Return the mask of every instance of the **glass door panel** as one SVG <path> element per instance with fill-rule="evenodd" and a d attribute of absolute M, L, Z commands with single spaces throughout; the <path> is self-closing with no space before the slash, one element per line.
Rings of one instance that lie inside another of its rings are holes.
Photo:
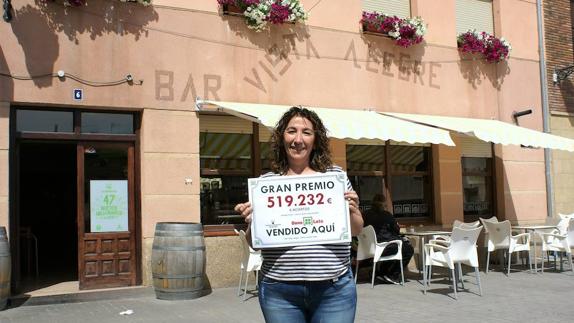
<path fill-rule="evenodd" d="M 128 231 L 128 176 L 127 172 L 128 162 L 127 149 L 119 147 L 113 147 L 97 148 L 89 145 L 84 148 L 84 156 L 85 164 L 84 175 L 85 181 L 84 185 L 85 195 L 84 211 L 85 227 L 85 232 L 115 232 Z"/>

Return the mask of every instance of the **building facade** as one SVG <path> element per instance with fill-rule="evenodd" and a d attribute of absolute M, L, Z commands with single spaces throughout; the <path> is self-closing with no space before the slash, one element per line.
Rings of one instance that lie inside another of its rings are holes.
<path fill-rule="evenodd" d="M 55 271 L 65 279 L 79 279 L 81 288 L 151 284 L 150 256 L 156 222 L 203 222 L 207 252 L 207 275 L 212 288 L 237 284 L 241 248 L 234 230 L 243 226 L 231 210 L 234 203 L 247 199 L 246 180 L 268 170 L 269 131 L 263 126 L 217 109 L 204 109 L 196 105 L 196 97 L 217 102 L 241 102 L 268 105 L 292 105 L 497 120 L 513 125 L 513 112 L 532 108 L 532 114 L 520 118 L 520 127 L 542 131 L 542 108 L 535 0 L 443 0 L 439 7 L 434 0 L 328 1 L 300 0 L 309 15 L 306 23 L 274 25 L 260 33 L 248 28 L 241 16 L 223 14 L 216 0 L 189 1 L 157 0 L 149 7 L 115 1 L 88 1 L 86 6 L 71 8 L 57 2 L 26 0 L 13 3 L 13 20 L 0 26 L 0 224 L 9 227 L 13 250 L 15 284 L 21 287 L 30 276 L 46 277 Z M 368 205 L 374 194 L 385 194 L 404 225 L 450 225 L 452 221 L 492 216 L 522 223 L 543 222 L 546 216 L 544 156 L 542 149 L 489 143 L 452 130 L 453 146 L 420 142 L 412 144 L 379 138 L 357 139 L 333 138 L 331 144 L 335 163 L 345 168 L 364 205 Z M 390 38 L 362 31 L 360 22 L 363 10 L 377 10 L 406 17 L 421 16 L 428 28 L 423 42 L 403 49 Z M 490 64 L 478 56 L 459 53 L 456 35 L 469 29 L 484 30 L 509 40 L 513 49 L 508 60 Z M 553 116 L 553 124 L 558 124 L 567 116 Z"/>
<path fill-rule="evenodd" d="M 547 65 L 548 84 L 547 82 L 550 116 L 550 129 L 552 133 L 565 137 L 574 138 L 573 118 L 574 108 L 574 90 L 572 78 L 560 73 L 560 82 L 555 82 L 552 76 L 556 71 L 571 72 L 574 63 L 572 23 L 573 19 L 572 2 L 568 0 L 544 1 L 545 50 Z M 570 214 L 574 211 L 573 178 L 574 172 L 574 161 L 569 154 L 558 151 L 552 151 L 552 166 L 554 213 Z"/>

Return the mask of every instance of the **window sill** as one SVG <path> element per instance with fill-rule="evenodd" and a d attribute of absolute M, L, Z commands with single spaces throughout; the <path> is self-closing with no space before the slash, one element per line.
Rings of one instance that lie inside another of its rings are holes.
<path fill-rule="evenodd" d="M 204 237 L 216 237 L 229 236 L 233 236 L 237 235 L 235 230 L 246 230 L 248 224 L 234 224 L 236 225 L 228 224 L 223 225 L 204 225 Z"/>

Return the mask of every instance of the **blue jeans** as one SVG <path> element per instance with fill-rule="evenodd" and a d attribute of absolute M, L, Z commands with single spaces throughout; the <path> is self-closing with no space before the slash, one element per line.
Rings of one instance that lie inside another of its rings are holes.
<path fill-rule="evenodd" d="M 336 280 L 314 281 L 279 281 L 266 277 L 262 278 L 259 288 L 259 301 L 266 323 L 289 323 L 308 322 L 317 323 L 321 322 L 336 323 L 350 323 L 354 322 L 357 300 L 356 288 L 351 269 Z"/>

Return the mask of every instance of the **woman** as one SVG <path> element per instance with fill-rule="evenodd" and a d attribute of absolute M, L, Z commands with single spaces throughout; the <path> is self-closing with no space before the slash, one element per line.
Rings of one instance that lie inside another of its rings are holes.
<path fill-rule="evenodd" d="M 356 289 L 350 268 L 350 243 L 262 249 L 263 263 L 261 271 L 263 275 L 259 289 L 259 300 L 266 322 L 353 322 L 356 308 Z M 315 112 L 301 107 L 292 107 L 279 120 L 272 136 L 272 148 L 274 153 L 272 167 L 274 172 L 265 174 L 261 177 L 293 175 L 305 175 L 328 172 L 342 172 L 341 168 L 332 165 L 326 128 Z M 348 180 L 345 196 L 349 203 L 351 230 L 353 237 L 362 231 L 363 221 L 359 206 L 359 199 Z M 235 210 L 242 215 L 247 223 L 251 222 L 252 207 L 249 202 L 236 205 Z M 248 228 L 248 241 L 251 241 Z"/>

